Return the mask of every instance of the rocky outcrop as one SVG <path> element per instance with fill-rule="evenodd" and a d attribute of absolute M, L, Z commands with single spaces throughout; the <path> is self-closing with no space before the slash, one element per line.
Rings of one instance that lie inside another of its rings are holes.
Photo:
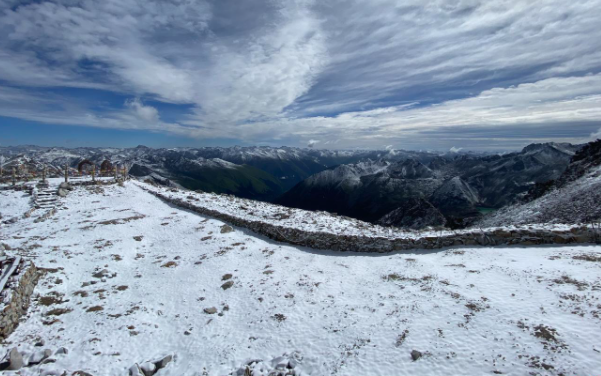
<path fill-rule="evenodd" d="M 67 348 L 61 347 L 55 353 L 50 349 L 40 349 L 44 345 L 44 341 L 40 341 L 35 344 L 34 350 L 29 352 L 21 350 L 21 352 L 18 347 L 11 348 L 0 360 L 0 371 L 7 370 L 15 371 L 27 367 L 32 367 L 41 364 L 54 363 L 58 360 L 56 358 L 66 355 L 68 352 Z M 73 375 L 90 375 L 79 371 L 72 374 Z M 40 369 L 40 374 L 48 375 L 56 373 L 53 373 L 42 372 Z"/>
<path fill-rule="evenodd" d="M 37 269 L 33 263 L 28 261 L 20 261 L 14 272 L 8 277 L 7 282 L 0 294 L 0 340 L 7 338 L 14 330 L 17 326 L 20 318 L 27 311 L 32 293 L 38 281 L 39 274 Z M 6 270 L 7 274 L 11 270 Z"/>
<path fill-rule="evenodd" d="M 157 373 L 160 369 L 164 368 L 174 359 L 174 355 L 168 355 L 166 356 L 152 361 L 148 361 L 134 364 L 129 370 L 129 376 L 151 376 Z"/>

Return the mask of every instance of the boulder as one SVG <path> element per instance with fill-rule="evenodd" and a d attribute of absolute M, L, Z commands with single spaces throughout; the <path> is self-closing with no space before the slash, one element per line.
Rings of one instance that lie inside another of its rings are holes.
<path fill-rule="evenodd" d="M 168 355 L 159 360 L 154 362 L 154 363 L 158 370 L 159 369 L 166 367 L 168 363 L 172 361 L 173 360 L 173 356 L 172 355 Z"/>
<path fill-rule="evenodd" d="M 157 368 L 155 364 L 151 362 L 145 362 L 140 365 L 141 372 L 142 371 L 143 372 L 145 376 L 152 376 L 157 370 Z"/>
<path fill-rule="evenodd" d="M 420 351 L 414 350 L 411 353 L 411 357 L 413 361 L 417 361 L 418 359 L 422 357 L 423 354 Z"/>
<path fill-rule="evenodd" d="M 60 347 L 55 353 L 55 355 L 59 355 L 68 354 L 68 349 L 64 347 Z"/>
<path fill-rule="evenodd" d="M 221 228 L 220 233 L 224 234 L 225 233 L 229 233 L 234 231 L 234 230 L 231 226 L 227 225 L 222 225 Z"/>
<path fill-rule="evenodd" d="M 17 348 L 12 348 L 7 354 L 4 360 L 0 365 L 0 370 L 18 370 L 24 366 L 24 361 L 22 356 L 19 352 Z"/>
<path fill-rule="evenodd" d="M 46 349 L 42 351 L 36 351 L 34 354 L 33 353 L 29 359 L 29 364 L 32 365 L 41 363 L 44 359 L 49 358 L 52 354 L 52 350 L 48 349 Z"/>
<path fill-rule="evenodd" d="M 234 282 L 230 280 L 231 281 L 228 281 L 221 285 L 221 288 L 225 290 L 229 289 L 230 288 L 234 285 Z"/>
<path fill-rule="evenodd" d="M 208 314 L 213 314 L 217 313 L 217 308 L 215 307 L 211 307 L 210 308 L 206 308 L 205 307 L 204 312 Z"/>
<path fill-rule="evenodd" d="M 134 364 L 129 370 L 129 376 L 145 376 L 143 372 L 140 369 L 138 365 L 139 364 Z"/>

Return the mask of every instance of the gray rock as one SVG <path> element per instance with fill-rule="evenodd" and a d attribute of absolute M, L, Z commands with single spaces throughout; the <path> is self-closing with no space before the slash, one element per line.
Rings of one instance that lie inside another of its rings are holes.
<path fill-rule="evenodd" d="M 223 289 L 226 290 L 230 288 L 234 285 L 234 282 L 232 281 L 228 281 L 221 285 L 222 290 Z"/>
<path fill-rule="evenodd" d="M 64 347 L 60 347 L 55 353 L 55 355 L 59 355 L 68 354 L 68 349 Z"/>
<path fill-rule="evenodd" d="M 69 184 L 65 182 L 62 182 L 61 184 L 60 182 L 59 189 L 68 190 L 73 190 L 73 186 L 72 186 Z"/>
<path fill-rule="evenodd" d="M 228 273 L 229 274 L 224 274 L 222 277 L 222 279 L 223 281 L 228 280 L 232 278 L 232 274 Z"/>
<path fill-rule="evenodd" d="M 204 312 L 208 314 L 213 314 L 217 313 L 217 308 L 215 307 L 211 307 L 210 308 L 206 308 L 205 307 Z"/>
<path fill-rule="evenodd" d="M 231 226 L 227 225 L 222 225 L 221 228 L 220 233 L 224 234 L 225 233 L 229 233 L 234 231 L 234 230 Z"/>
<path fill-rule="evenodd" d="M 61 197 L 66 197 L 68 193 L 65 189 L 63 189 L 59 188 L 57 192 L 57 195 Z"/>
<path fill-rule="evenodd" d="M 166 367 L 168 363 L 172 361 L 173 360 L 173 356 L 172 355 L 168 355 L 159 360 L 154 362 L 154 363 L 158 370 L 159 369 Z"/>
<path fill-rule="evenodd" d="M 24 365 L 24 361 L 22 356 L 17 349 L 18 348 L 12 348 L 7 355 L 8 365 L 7 370 L 17 370 L 23 367 Z"/>
<path fill-rule="evenodd" d="M 143 372 L 145 376 L 152 376 L 156 372 L 157 368 L 155 364 L 151 362 L 145 362 L 140 365 L 141 372 L 142 371 Z"/>
<path fill-rule="evenodd" d="M 129 376 L 145 376 L 137 364 L 134 364 L 129 370 Z"/>
<path fill-rule="evenodd" d="M 52 350 L 48 349 L 46 349 L 42 351 L 37 351 L 33 354 L 31 356 L 29 359 L 29 363 L 30 365 L 37 364 L 41 363 L 44 359 L 49 358 L 52 354 Z"/>
<path fill-rule="evenodd" d="M 413 361 L 417 361 L 418 359 L 422 357 L 423 354 L 420 351 L 414 350 L 411 353 L 411 357 Z"/>

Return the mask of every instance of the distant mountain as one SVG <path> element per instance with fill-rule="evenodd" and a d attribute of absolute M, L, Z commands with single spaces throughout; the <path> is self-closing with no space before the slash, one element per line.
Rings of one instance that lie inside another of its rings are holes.
<path fill-rule="evenodd" d="M 0 153 L 4 158 L 5 178 L 13 167 L 19 167 L 19 171 L 39 171 L 47 165 L 50 175 L 61 176 L 66 164 L 74 172 L 82 161 L 88 160 L 99 168 L 103 162 L 127 167 L 131 175 L 165 185 L 181 186 L 189 189 L 231 194 L 246 198 L 277 202 L 284 205 L 313 210 L 324 210 L 368 221 L 403 227 L 438 226 L 443 225 L 454 228 L 467 226 L 479 217 L 481 211 L 498 209 L 516 202 L 530 200 L 545 193 L 562 176 L 571 159 L 570 173 L 577 177 L 583 173 L 576 167 L 588 163 L 586 158 L 576 153 L 580 147 L 568 144 L 547 143 L 529 145 L 519 152 L 497 155 L 466 153 L 437 153 L 390 150 L 383 151 L 363 150 L 322 150 L 285 147 L 216 147 L 153 149 L 141 145 L 134 148 L 55 148 L 32 146 L 0 147 Z M 587 149 L 591 156 L 596 151 Z"/>
<path fill-rule="evenodd" d="M 496 226 L 545 223 L 562 223 L 567 224 L 584 223 L 588 224 L 595 223 L 598 228 L 601 221 L 601 139 L 585 145 L 575 153 L 561 175 L 555 179 L 538 185 L 527 195 L 523 201 L 504 208 L 479 220 L 481 226 Z"/>
<path fill-rule="evenodd" d="M 5 177 L 13 167 L 19 167 L 20 172 L 41 171 L 44 165 L 48 167 L 50 176 L 60 176 L 66 164 L 74 171 L 80 162 L 87 160 L 99 167 L 105 160 L 114 165 L 126 166 L 132 175 L 140 177 L 147 177 L 160 184 L 178 185 L 191 189 L 199 189 L 214 192 L 235 194 L 242 197 L 263 200 L 272 200 L 302 180 L 333 165 L 356 162 L 365 158 L 377 158 L 383 153 L 379 151 L 339 151 L 304 149 L 287 147 L 275 148 L 271 147 L 191 148 L 153 149 L 141 145 L 134 148 L 57 148 L 30 146 L 4 147 L 0 149 L 0 154 L 5 157 Z"/>
<path fill-rule="evenodd" d="M 401 202 L 399 207 L 390 212 L 377 221 L 378 224 L 389 226 L 394 226 L 413 229 L 419 229 L 427 227 L 442 227 L 446 225 L 447 221 L 443 214 L 436 207 L 426 200 L 421 198 L 414 198 L 405 200 Z"/>
<path fill-rule="evenodd" d="M 412 227 L 406 217 L 413 218 L 413 222 L 431 225 L 445 224 L 454 228 L 467 226 L 479 217 L 481 208 L 497 209 L 519 200 L 536 184 L 556 179 L 563 173 L 579 146 L 564 144 L 531 144 L 520 152 L 501 155 L 430 155 L 430 158 L 381 159 L 353 164 L 343 165 L 318 173 L 303 181 L 280 197 L 277 202 L 283 205 L 305 209 L 330 211 L 368 221 L 407 227 Z M 424 218 L 420 219 L 418 213 L 423 213 Z"/>

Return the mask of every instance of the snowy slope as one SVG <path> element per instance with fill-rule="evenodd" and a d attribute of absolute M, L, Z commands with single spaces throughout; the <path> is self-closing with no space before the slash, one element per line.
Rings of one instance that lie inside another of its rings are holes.
<path fill-rule="evenodd" d="M 493 226 L 516 225 L 550 223 L 598 223 L 601 219 L 601 165 L 591 169 L 580 178 L 546 194 L 533 201 L 504 208 L 493 214 L 482 219 L 479 224 L 484 227 Z"/>
<path fill-rule="evenodd" d="M 458 248 L 436 252 L 401 253 L 382 255 L 328 253 L 275 243 L 244 230 L 228 231 L 222 222 L 170 207 L 130 182 L 124 187 L 76 188 L 64 201 L 64 208 L 52 219 L 34 225 L 34 217 L 3 226 L 0 241 L 13 249 L 6 252 L 31 257 L 38 267 L 49 268 L 34 292 L 35 299 L 25 320 L 0 348 L 3 352 L 15 346 L 29 355 L 37 349 L 67 347 L 68 354 L 52 356 L 57 362 L 22 369 L 20 375 L 67 374 L 80 370 L 96 375 L 125 375 L 132 364 L 174 353 L 176 359 L 157 375 L 228 375 L 236 372 L 251 360 L 263 359 L 264 376 L 285 352 L 297 362 L 297 375 L 392 375 L 523 374 L 574 375 L 595 374 L 601 367 L 601 307 L 601 248 L 593 246 L 533 248 Z M 29 198 L 19 194 L 0 201 L 0 212 L 27 208 Z M 417 350 L 423 355 L 414 362 L 410 352 Z M 214 306 L 219 314 L 203 312 Z M 230 289 L 221 288 L 228 281 L 234 282 Z M 41 339 L 45 346 L 33 347 Z"/>

